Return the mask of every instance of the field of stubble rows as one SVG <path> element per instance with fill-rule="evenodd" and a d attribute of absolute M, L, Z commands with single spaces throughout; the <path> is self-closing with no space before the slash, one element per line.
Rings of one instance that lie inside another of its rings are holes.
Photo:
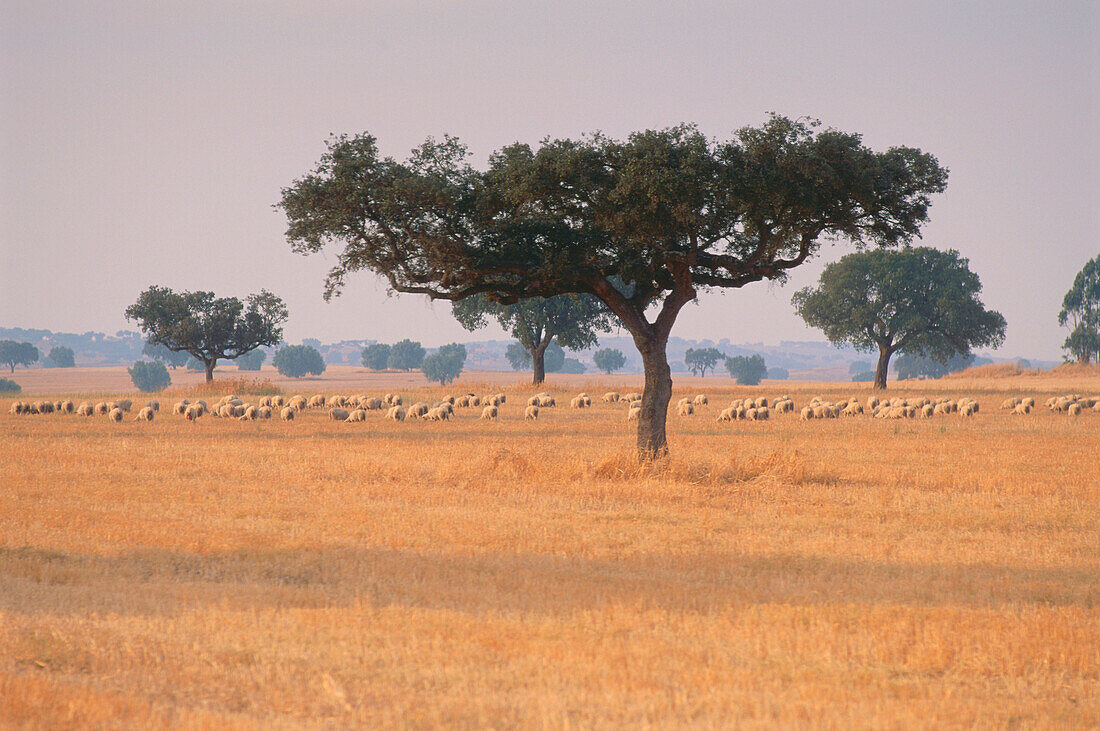
<path fill-rule="evenodd" d="M 459 383 L 445 392 L 507 392 L 500 422 L 484 423 L 468 408 L 447 423 L 387 422 L 377 411 L 363 424 L 335 423 L 316 409 L 290 423 L 204 418 L 193 424 L 163 411 L 152 424 L 51 414 L 0 416 L 0 726 L 435 726 L 810 725 L 831 727 L 1096 726 L 1100 713 L 1100 413 L 1087 411 L 1076 418 L 1041 408 L 1051 394 L 1100 392 L 1100 378 L 960 379 L 890 386 L 890 396 L 972 396 L 982 405 L 977 416 L 900 420 L 860 417 L 804 422 L 788 413 L 763 422 L 717 423 L 714 416 L 732 397 L 790 394 L 800 407 L 811 398 L 867 397 L 866 385 L 793 383 L 741 388 L 715 382 L 677 388 L 674 398 L 705 391 L 711 402 L 692 417 L 669 416 L 671 459 L 641 468 L 631 458 L 634 435 L 623 405 L 601 404 L 602 383 L 551 381 L 558 404 L 533 423 L 521 420 L 529 384 Z M 996 408 L 1009 395 L 1036 397 L 1041 407 L 1025 417 Z M 85 382 L 25 398 L 104 398 Z M 237 385 L 186 388 L 160 399 L 216 397 Z M 406 401 L 438 399 L 445 390 L 399 383 Z M 566 402 L 583 387 L 597 399 L 593 409 L 570 410 Z M 383 382 L 355 389 L 349 380 L 329 392 L 382 394 Z M 324 382 L 299 392 L 324 392 Z"/>

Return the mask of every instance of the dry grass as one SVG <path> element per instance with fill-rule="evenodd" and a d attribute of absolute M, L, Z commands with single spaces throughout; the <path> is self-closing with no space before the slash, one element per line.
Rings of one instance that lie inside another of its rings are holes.
<path fill-rule="evenodd" d="M 712 405 L 693 418 L 670 417 L 671 460 L 639 466 L 631 457 L 632 433 L 621 406 L 545 409 L 537 423 L 522 422 L 521 396 L 534 389 L 514 383 L 500 423 L 481 422 L 467 409 L 452 423 L 335 423 L 312 411 L 293 423 L 161 418 L 150 424 L 48 415 L 0 417 L 0 726 L 530 726 L 715 725 L 867 727 L 1089 727 L 1100 722 L 1100 414 L 1011 416 L 995 408 L 1003 391 L 1038 397 L 1073 391 L 1100 394 L 1100 381 L 1075 376 L 904 384 L 892 394 L 976 394 L 984 407 L 977 417 L 896 422 L 860 419 L 802 423 L 788 414 L 763 423 L 716 424 L 717 409 L 736 394 L 776 395 L 777 387 L 708 389 Z M 866 395 L 863 385 L 785 384 L 795 398 Z M 439 395 L 404 386 L 406 397 Z M 501 384 L 477 383 L 469 389 L 481 393 Z M 573 391 L 552 387 L 562 404 Z"/>

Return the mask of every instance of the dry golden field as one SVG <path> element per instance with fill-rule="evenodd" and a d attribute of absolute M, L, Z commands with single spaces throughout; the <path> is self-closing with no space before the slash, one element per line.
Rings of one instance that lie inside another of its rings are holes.
<path fill-rule="evenodd" d="M 670 416 L 670 460 L 641 468 L 631 458 L 634 435 L 623 405 L 602 404 L 596 377 L 551 381 L 559 405 L 531 424 L 520 417 L 531 386 L 513 382 L 499 423 L 482 422 L 467 408 L 449 423 L 389 422 L 373 411 L 365 424 L 337 423 L 312 410 L 291 423 L 203 418 L 193 424 L 163 411 L 153 424 L 59 415 L 17 416 L 0 412 L 0 727 L 514 727 L 703 726 L 878 728 L 1002 727 L 1087 728 L 1100 722 L 1100 412 L 1071 417 L 1041 407 L 1049 394 L 1100 395 L 1100 377 L 1086 373 L 892 384 L 888 395 L 971 395 L 982 404 L 978 416 L 897 421 L 857 418 L 802 422 L 789 413 L 764 422 L 715 423 L 716 412 L 733 396 L 791 394 L 799 407 L 812 397 L 868 396 L 867 384 L 771 384 L 753 388 L 680 378 L 674 399 L 705 390 L 711 402 L 693 417 Z M 286 393 L 387 391 L 385 379 L 359 382 L 336 371 L 328 382 L 283 385 Z M 109 390 L 84 373 L 80 382 L 24 384 L 27 396 L 80 396 Z M 1041 406 L 1027 417 L 997 409 L 1005 395 L 1034 395 Z M 444 394 L 413 380 L 398 384 L 407 401 Z M 598 401 L 592 410 L 568 410 L 567 400 L 583 385 Z M 459 383 L 446 393 L 500 391 L 499 383 Z"/>

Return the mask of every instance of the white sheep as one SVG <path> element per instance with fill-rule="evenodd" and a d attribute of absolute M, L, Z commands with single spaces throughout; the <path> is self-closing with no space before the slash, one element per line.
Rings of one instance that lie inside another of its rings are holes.
<path fill-rule="evenodd" d="M 190 421 L 195 421 L 204 415 L 205 412 L 202 406 L 198 404 L 191 404 L 186 407 L 184 414 L 185 418 Z"/>
<path fill-rule="evenodd" d="M 17 401 L 11 404 L 9 409 L 9 413 L 16 415 L 22 414 L 24 411 L 24 403 L 21 401 Z"/>
<path fill-rule="evenodd" d="M 399 422 L 404 421 L 406 417 L 406 411 L 402 406 L 398 405 L 391 407 L 387 413 L 386 418 Z"/>
<path fill-rule="evenodd" d="M 634 402 L 640 404 L 637 406 L 631 405 L 627 413 L 627 421 L 632 421 L 639 420 L 640 416 L 641 410 L 640 402 Z"/>
<path fill-rule="evenodd" d="M 137 414 L 134 419 L 136 421 L 146 421 L 151 422 L 154 420 L 155 410 L 149 406 L 145 406 L 137 412 Z"/>
<path fill-rule="evenodd" d="M 678 404 L 678 416 L 689 416 L 694 414 L 694 405 L 690 402 L 687 402 Z"/>
<path fill-rule="evenodd" d="M 312 396 L 308 399 L 307 406 L 311 408 L 322 408 L 326 406 L 326 396 L 321 394 L 317 394 Z"/>
<path fill-rule="evenodd" d="M 704 394 L 699 394 L 694 397 L 693 402 L 695 406 L 704 406 L 709 405 L 708 397 Z"/>
<path fill-rule="evenodd" d="M 96 403 L 94 408 L 96 415 L 106 415 L 110 410 L 107 403 L 103 401 Z"/>
<path fill-rule="evenodd" d="M 330 421 L 346 421 L 350 413 L 347 409 L 334 407 L 330 409 L 329 414 Z"/>
<path fill-rule="evenodd" d="M 627 402 L 632 402 L 641 400 L 642 396 L 641 394 L 634 392 L 629 393 L 625 394 L 620 399 Z"/>
<path fill-rule="evenodd" d="M 457 397 L 453 403 L 460 408 L 465 407 L 469 407 L 470 405 L 469 401 L 470 397 L 467 395 L 462 395 Z"/>
<path fill-rule="evenodd" d="M 270 419 L 272 416 L 273 410 L 271 406 L 267 405 L 261 405 L 257 410 L 257 417 L 260 419 Z"/>
<path fill-rule="evenodd" d="M 1004 410 L 1011 410 L 1015 408 L 1019 402 L 1019 399 L 1012 397 L 1013 398 L 1008 398 L 1002 401 L 1000 408 Z"/>
<path fill-rule="evenodd" d="M 351 411 L 345 421 L 353 423 L 356 422 L 366 422 L 366 410 L 362 409 L 356 409 Z"/>
<path fill-rule="evenodd" d="M 239 414 L 238 418 L 243 421 L 249 421 L 259 419 L 259 408 L 249 403 L 248 405 L 244 406 L 242 412 Z"/>
<path fill-rule="evenodd" d="M 538 394 L 530 397 L 527 401 L 526 405 L 531 406 L 538 406 L 541 398 Z"/>
<path fill-rule="evenodd" d="M 360 406 L 368 410 L 380 410 L 384 407 L 384 403 L 382 399 L 377 397 L 371 397 L 360 403 Z"/>
<path fill-rule="evenodd" d="M 720 411 L 715 421 L 722 422 L 728 422 L 734 419 L 734 407 L 728 407 Z"/>
<path fill-rule="evenodd" d="M 288 404 L 288 405 L 282 408 L 280 412 L 280 418 L 284 421 L 294 421 L 297 410 Z"/>
<path fill-rule="evenodd" d="M 1073 416 L 1079 416 L 1082 412 L 1082 404 L 1078 402 L 1074 402 L 1068 406 L 1067 411 L 1068 415 Z"/>
<path fill-rule="evenodd" d="M 815 409 L 809 406 L 802 407 L 800 414 L 800 420 L 804 421 L 809 420 L 816 418 Z"/>
<path fill-rule="evenodd" d="M 82 402 L 77 408 L 77 415 L 84 416 L 88 417 L 94 415 L 94 406 L 89 402 Z"/>
<path fill-rule="evenodd" d="M 587 406 L 586 399 L 582 396 L 577 396 L 570 400 L 570 407 L 576 409 L 582 409 Z"/>
<path fill-rule="evenodd" d="M 122 409 L 115 406 L 108 414 L 108 418 L 113 421 L 117 422 L 121 422 L 123 418 L 123 413 Z"/>
<path fill-rule="evenodd" d="M 430 408 L 425 402 L 418 402 L 411 405 L 408 409 L 407 414 L 408 418 L 417 418 L 424 417 L 428 412 Z"/>
<path fill-rule="evenodd" d="M 498 418 L 498 407 L 494 405 L 488 405 L 483 408 L 480 418 L 484 420 L 492 420 Z"/>
<path fill-rule="evenodd" d="M 471 393 L 469 396 L 469 407 L 477 407 L 483 405 L 480 397 Z"/>
<path fill-rule="evenodd" d="M 544 395 L 546 396 L 541 397 L 539 401 L 538 406 L 543 408 L 556 406 L 556 402 L 553 396 L 549 395 Z"/>
<path fill-rule="evenodd" d="M 60 406 L 58 407 L 58 411 L 62 413 L 71 414 L 75 412 L 75 406 L 73 401 L 67 399 L 60 402 Z"/>
<path fill-rule="evenodd" d="M 1018 415 L 1026 415 L 1031 411 L 1031 407 L 1026 401 L 1022 401 L 1016 405 L 1013 409 L 1011 413 Z"/>
<path fill-rule="evenodd" d="M 445 421 L 450 418 L 451 412 L 441 406 L 430 409 L 425 416 L 426 420 L 431 421 Z"/>
<path fill-rule="evenodd" d="M 606 392 L 602 397 L 602 401 L 606 403 L 617 403 L 620 399 L 620 394 L 617 392 Z"/>
<path fill-rule="evenodd" d="M 537 420 L 539 415 L 539 405 L 531 405 L 527 406 L 524 412 L 524 420 Z"/>

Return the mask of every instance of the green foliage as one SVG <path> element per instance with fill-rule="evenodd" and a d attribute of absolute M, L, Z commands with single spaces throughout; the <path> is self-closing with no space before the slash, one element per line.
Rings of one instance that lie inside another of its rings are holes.
<path fill-rule="evenodd" d="M 1059 314 L 1059 324 L 1063 326 L 1071 325 L 1073 329 L 1062 346 L 1075 359 L 1083 363 L 1100 362 L 1100 256 L 1097 257 L 1087 262 L 1075 278 L 1074 284 L 1064 297 L 1062 308 Z"/>
<path fill-rule="evenodd" d="M 239 370 L 244 371 L 260 371 L 263 363 L 266 359 L 268 353 L 258 348 L 241 355 L 237 357 L 236 362 Z"/>
<path fill-rule="evenodd" d="M 466 348 L 460 344 L 449 344 L 441 347 L 437 353 L 424 357 L 420 367 L 427 380 L 445 385 L 457 379 L 462 371 L 466 357 Z"/>
<path fill-rule="evenodd" d="M 853 374 L 851 380 L 853 382 L 867 382 L 874 381 L 876 374 L 874 370 L 867 370 L 869 371 L 864 371 Z"/>
<path fill-rule="evenodd" d="M 391 349 L 389 345 L 378 343 L 367 346 L 362 353 L 362 363 L 366 368 L 377 371 L 385 370 L 388 366 Z"/>
<path fill-rule="evenodd" d="M 757 354 L 750 356 L 734 356 L 726 358 L 725 363 L 730 375 L 735 378 L 739 385 L 758 385 L 768 372 L 763 356 Z"/>
<path fill-rule="evenodd" d="M 75 353 L 72 348 L 61 346 L 56 346 L 51 349 L 44 362 L 45 367 L 68 368 L 75 367 Z"/>
<path fill-rule="evenodd" d="M 325 298 L 338 294 L 349 273 L 366 270 L 382 275 L 393 290 L 456 301 L 479 295 L 502 305 L 566 294 L 594 295 L 616 316 L 638 345 L 647 372 L 647 388 L 661 408 L 645 410 L 639 424 L 639 448 L 651 457 L 665 450 L 664 422 L 671 393 L 667 384 L 667 341 L 679 311 L 705 288 L 737 288 L 760 280 L 782 280 L 832 239 L 883 246 L 910 243 L 926 220 L 931 196 L 945 189 L 947 174 L 933 156 L 905 146 L 874 153 L 858 136 L 775 115 L 758 128 L 742 128 L 729 140 L 711 140 L 692 125 L 638 132 L 621 141 L 597 134 L 577 139 L 547 139 L 536 148 L 516 142 L 493 153 L 484 172 L 469 166 L 467 149 L 455 138 L 425 141 L 404 163 L 381 155 L 373 135 L 334 136 L 316 168 L 283 190 L 279 205 L 288 218 L 287 238 L 296 253 L 318 253 L 331 244 L 340 247 L 325 285 Z"/>
<path fill-rule="evenodd" d="M 16 393 L 21 391 L 21 386 L 13 380 L 5 378 L 0 378 L 0 393 Z"/>
<path fill-rule="evenodd" d="M 564 358 L 559 372 L 569 374 L 582 374 L 586 372 L 587 368 L 581 361 L 575 358 L 569 358 Z"/>
<path fill-rule="evenodd" d="M 532 359 L 530 351 L 518 342 L 511 342 L 507 347 L 506 352 L 506 356 L 513 370 L 518 371 L 523 370 L 530 366 Z"/>
<path fill-rule="evenodd" d="M 970 367 L 975 362 L 975 356 L 970 352 L 956 354 L 944 361 L 918 355 L 904 354 L 898 357 L 895 363 L 899 380 L 922 377 L 935 379 Z"/>
<path fill-rule="evenodd" d="M 285 346 L 276 352 L 273 360 L 273 364 L 279 373 L 287 377 L 299 378 L 308 375 L 321 375 L 325 370 L 326 366 L 322 357 L 317 349 L 308 345 L 297 345 L 295 346 Z"/>
<path fill-rule="evenodd" d="M 868 361 L 857 361 L 851 363 L 849 367 L 849 374 L 856 374 L 874 370 L 875 364 Z"/>
<path fill-rule="evenodd" d="M 203 371 L 205 367 L 204 363 L 192 356 L 188 356 L 185 366 L 188 371 Z"/>
<path fill-rule="evenodd" d="M 981 288 L 979 277 L 968 269 L 968 261 L 952 250 L 943 252 L 927 247 L 916 247 L 899 251 L 875 250 L 850 254 L 827 266 L 822 274 L 817 288 L 804 288 L 794 295 L 793 302 L 798 312 L 809 325 L 820 328 L 832 344 L 850 343 L 861 351 L 878 349 L 880 358 L 876 371 L 876 387 L 886 386 L 886 371 L 890 356 L 896 352 L 920 355 L 943 361 L 978 346 L 996 346 L 1003 342 L 1006 323 L 999 313 L 985 309 L 979 298 Z"/>
<path fill-rule="evenodd" d="M 392 369 L 408 371 L 419 368 L 425 356 L 425 351 L 419 342 L 405 339 L 391 346 L 388 361 L 388 367 Z"/>
<path fill-rule="evenodd" d="M 595 352 L 593 356 L 593 360 L 596 367 L 607 374 L 611 374 L 615 371 L 622 369 L 625 365 L 626 361 L 625 355 L 617 349 L 605 348 Z"/>
<path fill-rule="evenodd" d="M 33 344 L 25 342 L 17 342 L 10 340 L 0 340 L 0 364 L 7 365 L 12 373 L 17 365 L 28 366 L 39 360 L 39 351 Z"/>
<path fill-rule="evenodd" d="M 772 367 L 767 369 L 766 378 L 773 380 L 785 380 L 789 379 L 789 373 L 788 369 L 780 367 Z"/>
<path fill-rule="evenodd" d="M 706 348 L 696 349 L 688 348 L 685 354 L 685 364 L 691 371 L 693 375 L 705 376 L 706 371 L 714 368 L 725 356 L 715 348 Z"/>
<path fill-rule="evenodd" d="M 174 352 L 161 344 L 147 342 L 143 348 L 142 354 L 151 359 L 159 361 L 174 369 L 181 366 L 187 365 L 189 360 L 195 358 L 185 351 Z"/>
<path fill-rule="evenodd" d="M 168 371 L 164 364 L 158 361 L 137 361 L 128 371 L 134 386 L 143 392 L 153 392 L 162 390 L 171 384 L 171 380 Z"/>
<path fill-rule="evenodd" d="M 138 322 L 149 343 L 163 345 L 171 351 L 186 351 L 205 364 L 208 381 L 212 379 L 212 372 L 218 359 L 234 359 L 261 346 L 275 346 L 282 337 L 282 325 L 288 317 L 286 306 L 281 299 L 265 290 L 248 296 L 246 303 L 236 298 L 215 298 L 214 293 L 201 291 L 177 293 L 166 287 L 151 286 L 125 312 L 126 319 Z"/>

